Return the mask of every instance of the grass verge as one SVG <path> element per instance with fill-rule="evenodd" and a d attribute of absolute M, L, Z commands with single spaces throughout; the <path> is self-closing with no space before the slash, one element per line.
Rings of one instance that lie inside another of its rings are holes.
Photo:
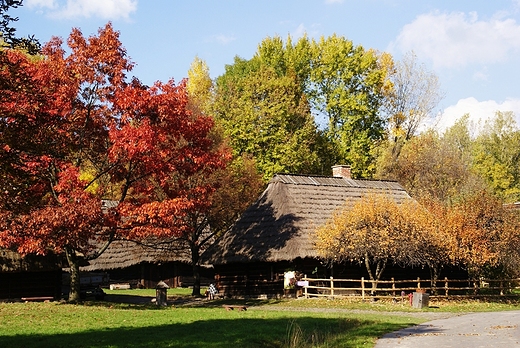
<path fill-rule="evenodd" d="M 112 348 L 125 347 L 131 348 L 136 347 L 273 347 L 372 347 L 378 337 L 388 332 L 422 322 L 419 318 L 375 314 L 367 315 L 338 313 L 272 310 L 225 311 L 220 305 L 208 308 L 172 307 L 158 308 L 152 305 L 118 304 L 95 302 L 88 302 L 78 305 L 50 302 L 52 303 L 0 303 L 0 347 L 108 347 Z"/>
<path fill-rule="evenodd" d="M 106 290 L 108 302 L 89 301 L 76 305 L 56 302 L 44 303 L 0 303 L 0 347 L 104 347 L 108 348 L 133 347 L 251 347 L 373 347 L 376 340 L 384 334 L 429 320 L 428 314 L 438 312 L 469 312 L 520 309 L 519 299 L 465 300 L 431 300 L 429 308 L 421 310 L 413 309 L 405 299 L 398 301 L 362 301 L 358 299 L 266 300 L 218 300 L 210 301 L 189 296 L 191 289 L 169 289 L 168 294 L 170 303 L 168 307 L 159 308 L 150 301 L 155 295 L 155 289 L 143 290 Z M 249 311 L 225 311 L 223 304 L 248 304 Z"/>

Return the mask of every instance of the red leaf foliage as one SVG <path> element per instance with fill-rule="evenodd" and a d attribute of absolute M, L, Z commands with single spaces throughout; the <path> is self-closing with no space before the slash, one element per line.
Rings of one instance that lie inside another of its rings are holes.
<path fill-rule="evenodd" d="M 216 149 L 209 134 L 214 124 L 210 117 L 189 112 L 185 81 L 177 85 L 172 81 L 145 86 L 136 79 L 127 83 L 126 74 L 133 66 L 119 40 L 119 34 L 108 24 L 92 37 L 86 38 L 75 28 L 67 41 L 69 50 L 62 48 L 63 42 L 55 37 L 43 49 L 43 56 L 35 58 L 14 50 L 0 51 L 0 191 L 5 198 L 0 204 L 0 246 L 16 248 L 21 254 L 72 251 L 78 255 L 91 253 L 94 247 L 118 234 L 122 237 L 145 238 L 149 236 L 179 236 L 193 229 L 184 217 L 193 212 L 208 210 L 210 206 L 208 197 L 215 191 L 215 184 L 200 182 L 195 186 L 189 177 L 196 175 L 200 178 L 224 167 L 231 157 L 227 150 Z M 116 200 L 120 204 L 109 213 L 101 210 L 101 199 Z"/>

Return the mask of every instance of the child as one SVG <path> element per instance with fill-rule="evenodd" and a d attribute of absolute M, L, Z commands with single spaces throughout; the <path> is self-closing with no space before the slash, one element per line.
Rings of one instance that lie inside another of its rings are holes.
<path fill-rule="evenodd" d="M 206 293 L 208 297 L 208 299 L 213 300 L 216 294 L 218 294 L 218 291 L 215 285 L 213 284 L 214 283 L 210 284 Z"/>

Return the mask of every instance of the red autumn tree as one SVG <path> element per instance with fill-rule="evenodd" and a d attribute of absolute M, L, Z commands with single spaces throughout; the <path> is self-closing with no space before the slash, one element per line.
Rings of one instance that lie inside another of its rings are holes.
<path fill-rule="evenodd" d="M 176 87 L 171 83 L 166 85 L 158 84 L 149 89 L 150 93 L 144 98 L 143 92 L 133 86 L 124 90 L 115 106 L 121 110 L 121 126 L 109 133 L 115 144 L 109 153 L 111 162 L 124 164 L 116 174 L 115 182 L 122 183 L 122 190 L 132 186 L 137 179 L 137 187 L 133 188 L 129 199 L 121 203 L 119 209 L 120 214 L 125 217 L 123 227 L 126 231 L 127 238 L 138 240 L 148 240 L 153 237 L 151 242 L 169 242 L 168 248 L 179 248 L 190 255 L 195 283 L 193 290 L 194 295 L 200 295 L 200 279 L 198 271 L 200 254 L 204 249 L 215 232 L 205 221 L 205 217 L 211 212 L 215 190 L 223 183 L 213 179 L 213 173 L 224 168 L 231 156 L 226 147 L 217 145 L 210 133 L 213 126 L 212 119 L 206 116 L 193 114 L 187 110 L 187 96 L 184 84 Z M 126 169 L 140 167 L 145 171 L 130 172 Z M 146 180 L 140 179 L 144 175 L 148 176 Z"/>
<path fill-rule="evenodd" d="M 173 237 L 190 231 L 184 218 L 191 209 L 207 209 L 207 197 L 215 188 L 208 184 L 188 185 L 190 176 L 210 173 L 224 166 L 230 155 L 223 149 L 214 149 L 209 134 L 213 124 L 210 118 L 192 114 L 187 107 L 186 84 L 158 83 L 151 87 L 144 86 L 136 79 L 129 83 L 125 76 L 133 68 L 118 38 L 119 34 L 109 24 L 96 35 L 85 39 L 79 30 L 74 29 L 68 40 L 70 54 L 66 54 L 60 39 L 54 39 L 43 48 L 41 57 L 33 58 L 12 50 L 0 51 L 0 94 L 5 97 L 0 100 L 0 149 L 2 189 L 8 199 L 0 203 L 0 246 L 15 248 L 22 254 L 55 252 L 66 254 L 71 271 L 71 289 L 69 300 L 77 300 L 79 296 L 79 267 L 81 260 L 98 257 L 114 238 Z M 102 212 L 101 199 L 115 200 L 118 206 Z"/>

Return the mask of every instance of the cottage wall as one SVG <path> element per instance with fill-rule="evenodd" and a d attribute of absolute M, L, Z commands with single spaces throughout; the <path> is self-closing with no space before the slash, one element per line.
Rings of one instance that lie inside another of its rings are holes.
<path fill-rule="evenodd" d="M 0 273 L 0 299 L 19 299 L 23 297 L 51 297 L 57 300 L 61 298 L 61 269 L 59 270 L 35 272 L 4 272 Z"/>
<path fill-rule="evenodd" d="M 110 283 L 129 283 L 134 288 L 155 288 L 159 281 L 163 281 L 172 288 L 179 287 L 192 287 L 194 282 L 192 266 L 182 262 L 169 262 L 159 264 L 144 262 L 143 263 L 123 268 L 105 270 L 109 273 Z M 201 286 L 208 286 L 214 279 L 214 274 L 213 269 L 201 267 L 200 271 L 201 277 Z"/>

